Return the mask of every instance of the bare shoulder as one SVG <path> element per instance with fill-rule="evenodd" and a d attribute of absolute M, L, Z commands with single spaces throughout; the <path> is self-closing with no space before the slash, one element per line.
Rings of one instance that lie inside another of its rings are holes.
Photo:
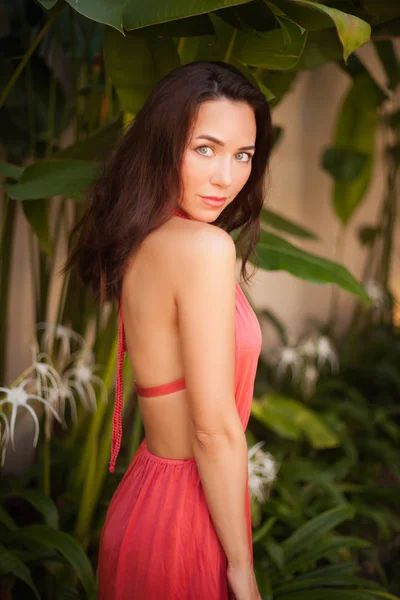
<path fill-rule="evenodd" d="M 150 269 L 157 274 L 158 279 L 167 282 L 171 282 L 175 290 L 186 287 L 190 279 L 210 277 L 213 272 L 227 278 L 236 272 L 236 249 L 234 241 L 228 232 L 212 224 L 195 221 L 177 219 L 167 223 L 147 237 L 141 257 L 141 265 L 146 271 Z"/>
<path fill-rule="evenodd" d="M 198 223 L 190 223 L 190 230 L 186 229 L 187 235 L 181 236 L 178 242 L 182 253 L 180 259 L 187 266 L 201 265 L 210 266 L 216 262 L 231 262 L 236 260 L 236 248 L 233 240 L 229 233 L 214 225 L 206 223 Z"/>
<path fill-rule="evenodd" d="M 233 240 L 229 233 L 218 227 L 210 224 L 196 222 L 185 228 L 185 235 L 178 240 L 179 250 L 175 259 L 174 283 L 176 298 L 178 305 L 183 298 L 189 298 L 191 302 L 195 302 L 206 293 L 212 298 L 218 296 L 221 300 L 225 299 L 225 293 L 231 293 L 234 289 L 236 278 L 236 248 Z"/>

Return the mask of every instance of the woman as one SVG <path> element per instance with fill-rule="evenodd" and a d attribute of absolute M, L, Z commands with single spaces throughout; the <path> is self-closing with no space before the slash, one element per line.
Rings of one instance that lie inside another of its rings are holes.
<path fill-rule="evenodd" d="M 260 326 L 236 279 L 236 246 L 229 232 L 241 227 L 242 231 L 236 242 L 242 253 L 242 276 L 246 279 L 246 263 L 258 239 L 266 173 L 272 141 L 270 112 L 265 96 L 234 67 L 219 61 L 197 61 L 174 69 L 158 83 L 105 164 L 103 172 L 89 192 L 90 206 L 72 234 L 81 233 L 67 267 L 75 264 L 82 283 L 90 286 L 100 301 L 117 299 L 120 312 L 118 363 L 110 472 L 114 467 L 121 439 L 122 369 L 124 350 L 130 355 L 145 437 L 110 502 L 101 536 L 98 568 L 99 600 L 107 600 L 256 600 L 261 599 L 254 578 L 245 431 L 248 422 L 261 343 Z"/>

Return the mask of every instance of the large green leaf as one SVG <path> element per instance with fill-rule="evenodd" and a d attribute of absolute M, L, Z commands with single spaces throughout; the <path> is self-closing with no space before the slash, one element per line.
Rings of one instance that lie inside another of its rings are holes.
<path fill-rule="evenodd" d="M 335 587 L 359 585 L 360 580 L 354 575 L 356 568 L 356 564 L 353 560 L 347 562 L 330 565 L 316 569 L 301 575 L 297 575 L 292 581 L 283 584 L 274 589 L 274 593 L 277 595 L 289 592 L 310 589 L 317 587 Z"/>
<path fill-rule="evenodd" d="M 363 45 L 370 39 L 371 31 L 371 26 L 367 23 L 354 15 L 346 13 L 340 10 L 326 6 L 323 4 L 308 0 L 277 0 L 277 3 L 288 16 L 307 29 L 313 31 L 334 25 L 339 39 L 343 48 L 343 58 L 346 62 L 350 54 Z"/>
<path fill-rule="evenodd" d="M 307 41 L 303 52 L 297 64 L 294 68 L 298 71 L 315 69 L 320 67 L 327 63 L 334 61 L 338 61 L 342 58 L 343 50 L 342 46 L 338 38 L 337 33 L 333 28 L 320 31 L 312 31 L 308 32 Z"/>
<path fill-rule="evenodd" d="M 78 0 L 66 0 L 74 10 L 95 21 L 107 24 L 122 32 L 150 26 L 157 24 L 211 12 L 220 9 L 249 2 L 252 0 L 200 0 L 189 2 L 185 0 L 173 0 L 169 2 L 161 2 L 157 0 L 148 0 L 140 3 L 134 0 Z"/>
<path fill-rule="evenodd" d="M 200 41 L 203 36 L 191 37 L 185 37 L 181 36 L 178 43 L 177 48 L 178 53 L 180 58 L 180 62 L 182 65 L 192 62 L 196 59 L 196 55 L 198 51 Z"/>
<path fill-rule="evenodd" d="M 202 14 L 191 17 L 187 17 L 183 19 L 179 19 L 150 25 L 142 28 L 132 30 L 130 33 L 135 35 L 144 36 L 178 37 L 185 37 L 189 38 L 208 35 L 213 35 L 214 31 L 212 23 L 209 14 Z"/>
<path fill-rule="evenodd" d="M 318 560 L 332 557 L 332 555 L 340 555 L 344 549 L 351 550 L 358 550 L 364 548 L 368 548 L 371 544 L 367 541 L 357 537 L 346 536 L 328 535 L 328 536 L 316 541 L 311 548 L 305 549 L 299 554 L 294 556 L 285 562 L 285 573 L 288 575 L 299 571 L 303 571 L 310 565 L 315 564 Z"/>
<path fill-rule="evenodd" d="M 262 397 L 262 401 L 254 401 L 251 409 L 252 415 L 273 430 L 279 435 L 285 438 L 298 440 L 304 437 L 306 437 L 313 448 L 318 449 L 335 447 L 339 444 L 339 440 L 333 431 L 331 431 L 319 416 L 300 402 L 296 400 L 282 396 L 270 394 Z"/>
<path fill-rule="evenodd" d="M 303 437 L 303 433 L 299 423 L 289 415 L 289 419 L 284 407 L 281 408 L 284 410 L 279 410 L 279 405 L 276 410 L 275 398 L 270 396 L 267 403 L 254 400 L 251 407 L 251 412 L 252 416 L 269 428 L 273 430 L 276 434 L 286 439 L 299 440 Z"/>
<path fill-rule="evenodd" d="M 5 576 L 11 574 L 17 578 L 22 580 L 33 592 L 35 597 L 39 600 L 41 597 L 33 582 L 30 570 L 15 554 L 7 550 L 4 546 L 0 544 L 0 580 L 4 580 Z"/>
<path fill-rule="evenodd" d="M 81 545 L 69 534 L 54 529 L 45 525 L 31 525 L 10 533 L 8 538 L 10 542 L 19 541 L 28 543 L 35 542 L 53 550 L 56 549 L 72 567 L 82 584 L 87 596 L 91 594 L 95 585 L 95 578 L 91 564 Z"/>
<path fill-rule="evenodd" d="M 367 157 L 359 175 L 349 182 L 336 180 L 334 190 L 334 206 L 337 214 L 343 224 L 346 225 L 363 198 L 371 179 L 375 142 L 375 136 L 377 124 L 377 107 L 382 99 L 380 91 L 367 73 L 360 73 L 354 80 L 353 84 L 344 101 L 337 124 L 334 142 L 334 148 L 341 150 L 358 152 Z"/>
<path fill-rule="evenodd" d="M 335 284 L 349 292 L 362 298 L 366 303 L 370 303 L 370 299 L 363 287 L 350 273 L 344 266 L 324 258 L 312 254 L 302 250 L 291 244 L 285 240 L 268 231 L 260 230 L 260 240 L 257 245 L 257 249 L 260 259 L 260 268 L 267 270 L 284 270 L 299 278 L 315 283 L 322 284 L 331 283 Z"/>
<path fill-rule="evenodd" d="M 350 505 L 342 505 L 328 510 L 312 519 L 294 531 L 292 535 L 284 541 L 282 545 L 284 550 L 286 561 L 302 553 L 305 549 L 309 548 L 326 534 L 331 531 L 344 521 L 353 518 L 355 513 L 354 508 Z"/>
<path fill-rule="evenodd" d="M 67 158 L 96 161 L 103 161 L 109 153 L 111 148 L 122 134 L 122 116 L 120 112 L 112 121 L 100 127 L 89 136 L 79 141 L 74 144 L 64 148 L 55 154 L 52 158 L 63 159 Z"/>
<path fill-rule="evenodd" d="M 222 19 L 218 13 L 210 15 L 214 28 L 215 35 L 211 36 L 202 36 L 199 41 L 195 60 L 218 60 L 226 62 L 230 62 L 233 54 L 234 43 L 238 30 L 229 23 Z M 242 70 L 242 63 L 238 60 L 236 66 Z"/>
<path fill-rule="evenodd" d="M 155 84 L 172 69 L 179 65 L 179 56 L 172 38 L 146 37 L 140 37 L 132 35 L 125 36 L 109 26 L 105 30 L 104 43 L 104 58 L 106 71 L 117 91 L 122 110 L 136 114 L 147 98 Z"/>
<path fill-rule="evenodd" d="M 323 155 L 322 164 L 323 168 L 331 174 L 335 180 L 348 182 L 353 180 L 360 175 L 368 160 L 368 155 L 357 151 L 335 148 L 328 148 Z"/>
<path fill-rule="evenodd" d="M 294 68 L 299 60 L 304 49 L 307 37 L 307 32 L 293 22 L 286 20 L 285 29 L 279 28 L 265 32 L 259 32 L 248 30 L 238 31 L 235 41 L 233 52 L 238 59 L 246 64 L 267 69 L 278 70 L 286 70 Z"/>
<path fill-rule="evenodd" d="M 100 163 L 70 159 L 46 159 L 37 162 L 25 168 L 17 184 L 5 183 L 5 188 L 10 197 L 16 200 L 34 200 L 51 197 L 60 194 L 75 199 L 81 199 L 84 191 L 90 184 L 99 171 L 100 167 Z"/>
<path fill-rule="evenodd" d="M 25 490 L 15 490 L 0 494 L 0 499 L 3 500 L 8 498 L 17 497 L 24 500 L 30 504 L 41 513 L 44 518 L 46 524 L 54 528 L 59 528 L 59 519 L 58 510 L 52 499 L 50 497 L 39 490 L 27 489 Z"/>
<path fill-rule="evenodd" d="M 259 87 L 264 94 L 266 98 L 269 102 L 275 98 L 274 94 L 264 85 L 262 81 L 258 80 L 250 69 L 245 65 L 238 60 L 234 56 L 230 56 L 230 63 L 232 64 L 242 72 L 248 80 L 252 82 L 255 87 Z M 281 132 L 281 128 L 277 131 Z"/>
<path fill-rule="evenodd" d="M 318 236 L 312 232 L 295 223 L 294 222 L 283 217 L 277 213 L 269 209 L 263 208 L 261 214 L 262 224 L 265 224 L 273 228 L 291 235 L 303 238 L 317 240 Z"/>
<path fill-rule="evenodd" d="M 18 529 L 17 525 L 16 524 L 9 514 L 1 504 L 0 505 L 0 525 L 4 525 L 6 527 L 10 530 L 14 530 Z"/>
<path fill-rule="evenodd" d="M 258 80 L 260 81 L 270 90 L 274 97 L 270 102 L 271 107 L 275 107 L 290 89 L 298 74 L 296 70 L 276 71 L 263 69 L 262 71 L 258 76 Z"/>
<path fill-rule="evenodd" d="M 39 1 L 44 7 L 45 8 L 49 10 L 55 6 L 57 4 L 58 0 L 39 0 Z"/>
<path fill-rule="evenodd" d="M 0 161 L 0 175 L 11 178 L 17 180 L 21 177 L 23 170 L 23 168 L 13 164 L 5 162 L 6 161 Z"/>
<path fill-rule="evenodd" d="M 40 199 L 38 200 L 30 200 L 22 201 L 23 210 L 25 215 L 37 237 L 42 248 L 45 251 L 49 258 L 51 258 L 53 253 L 52 241 L 50 232 L 48 216 L 49 208 L 49 203 L 48 199 Z"/>

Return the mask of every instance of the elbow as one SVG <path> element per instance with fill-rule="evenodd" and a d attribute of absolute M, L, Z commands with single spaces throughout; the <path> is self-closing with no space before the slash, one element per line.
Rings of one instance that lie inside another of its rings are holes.
<path fill-rule="evenodd" d="M 217 452 L 222 447 L 235 447 L 244 444 L 247 449 L 247 445 L 244 432 L 242 427 L 231 428 L 233 427 L 222 430 L 224 431 L 207 431 L 195 430 L 193 437 L 193 444 L 197 449 L 212 453 Z"/>

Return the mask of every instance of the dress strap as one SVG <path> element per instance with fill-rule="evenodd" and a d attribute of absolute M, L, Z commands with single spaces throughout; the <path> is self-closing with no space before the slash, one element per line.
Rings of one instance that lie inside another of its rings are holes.
<path fill-rule="evenodd" d="M 109 472 L 114 472 L 115 464 L 120 448 L 122 436 L 122 420 L 123 398 L 123 365 L 125 352 L 127 351 L 124 332 L 122 313 L 122 304 L 120 299 L 119 308 L 118 348 L 117 359 L 117 365 L 115 389 L 115 399 L 113 417 L 111 451 L 111 458 L 109 468 Z"/>

